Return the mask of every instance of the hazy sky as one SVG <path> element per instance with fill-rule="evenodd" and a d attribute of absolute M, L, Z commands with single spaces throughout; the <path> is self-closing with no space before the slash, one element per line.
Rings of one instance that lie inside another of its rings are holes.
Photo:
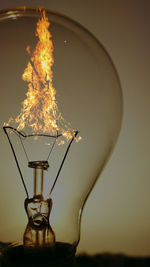
<path fill-rule="evenodd" d="M 120 136 L 114 152 L 108 164 L 92 192 L 86 204 L 82 220 L 81 235 L 81 240 L 78 249 L 79 252 L 84 251 L 91 253 L 108 251 L 113 253 L 120 252 L 135 255 L 150 255 L 150 210 L 149 206 L 150 200 L 150 141 L 149 143 L 150 129 L 149 123 L 150 115 L 150 107 L 149 103 L 150 97 L 150 35 L 150 18 L 149 14 L 150 6 L 150 1 L 126 0 L 115 0 L 111 1 L 103 0 L 48 0 L 42 1 L 38 0 L 26 1 L 18 0 L 10 1 L 6 0 L 0 2 L 0 8 L 25 5 L 32 6 L 44 6 L 47 8 L 58 11 L 76 20 L 92 32 L 100 41 L 104 46 L 110 55 L 115 65 L 119 75 L 122 86 L 124 101 L 124 114 L 122 128 Z"/>

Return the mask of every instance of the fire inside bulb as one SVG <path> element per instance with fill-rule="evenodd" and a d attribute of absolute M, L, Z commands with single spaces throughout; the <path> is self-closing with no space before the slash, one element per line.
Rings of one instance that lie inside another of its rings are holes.
<path fill-rule="evenodd" d="M 44 11 L 41 12 L 42 18 L 38 20 L 37 24 L 36 33 L 38 40 L 37 44 L 32 53 L 31 51 L 31 47 L 27 46 L 27 51 L 29 60 L 22 76 L 23 80 L 28 83 L 28 90 L 26 94 L 26 97 L 22 104 L 22 108 L 20 113 L 14 121 L 11 117 L 8 124 L 4 127 L 5 134 L 6 133 L 16 161 L 27 196 L 25 203 L 25 208 L 28 218 L 28 223 L 23 238 L 24 247 L 26 248 L 55 247 L 55 234 L 52 229 L 49 222 L 50 213 L 52 208 L 52 200 L 50 195 L 55 185 L 63 165 L 71 144 L 73 140 L 79 141 L 82 137 L 76 138 L 78 132 L 69 129 L 67 124 L 59 111 L 56 100 L 56 91 L 53 85 L 53 74 L 52 67 L 54 62 L 53 53 L 54 48 L 52 40 L 52 36 L 49 30 L 50 23 Z M 43 192 L 44 182 L 44 173 L 48 170 L 49 166 L 47 159 L 30 161 L 28 154 L 25 147 L 24 140 L 27 139 L 29 140 L 32 135 L 36 141 L 40 137 L 45 137 L 54 138 L 55 140 L 53 144 L 50 148 L 49 157 L 52 152 L 55 142 L 59 145 L 62 145 L 66 142 L 70 142 L 69 143 L 56 176 L 51 187 L 48 198 L 45 198 Z M 12 142 L 9 133 L 13 133 L 19 137 L 19 141 L 23 149 L 28 162 L 28 167 L 33 169 L 33 194 L 30 198 L 24 180 Z M 22 131 L 27 128 L 30 128 L 33 133 L 29 135 L 25 135 Z M 8 126 L 10 124 L 16 124 L 17 124 L 16 128 Z M 60 135 L 63 139 L 59 140 Z"/>
<path fill-rule="evenodd" d="M 28 129 L 31 128 L 32 132 L 37 133 L 39 132 L 52 134 L 56 134 L 57 131 L 61 131 L 62 135 L 67 140 L 71 139 L 74 134 L 74 130 L 69 129 L 69 123 L 66 122 L 59 111 L 56 99 L 56 91 L 53 85 L 53 71 L 52 69 L 54 62 L 53 52 L 54 48 L 52 40 L 52 35 L 49 30 L 50 24 L 46 15 L 45 10 L 41 11 L 42 18 L 38 20 L 35 35 L 37 36 L 38 40 L 37 44 L 32 53 L 31 51 L 31 47 L 27 46 L 26 50 L 27 50 L 29 60 L 27 65 L 22 76 L 23 80 L 28 83 L 28 90 L 26 94 L 26 97 L 22 103 L 22 108 L 20 114 L 15 118 L 17 119 L 10 118 L 8 125 L 15 125 L 18 131 L 23 130 L 27 127 Z M 60 144 L 64 144 L 65 141 L 61 141 Z M 79 136 L 78 142 L 81 138 Z"/>
<path fill-rule="evenodd" d="M 18 183 L 15 197 L 12 189 L 16 185 L 13 179 L 5 176 L 4 171 L 8 171 L 10 176 L 16 176 L 14 167 L 5 170 L 5 164 L 7 159 L 4 142 L 2 144 L 3 176 L 7 179 L 1 179 L 2 187 L 8 188 L 7 194 L 1 194 L 2 202 L 7 203 L 8 195 L 12 200 L 12 207 L 11 212 L 2 212 L 1 221 L 2 221 L 1 242 L 16 242 L 16 248 L 10 250 L 10 262 L 4 266 L 23 266 L 22 261 L 26 260 L 25 254 L 35 255 L 34 260 L 46 250 L 51 257 L 43 263 L 45 256 L 41 256 L 41 263 L 37 260 L 35 265 L 31 256 L 26 265 L 33 266 L 40 264 L 53 266 L 52 260 L 55 250 L 58 257 L 62 254 L 62 247 L 68 248 L 65 252 L 67 262 L 69 253 L 73 256 L 80 239 L 80 229 L 82 212 L 86 201 L 97 179 L 101 173 L 114 147 L 120 130 L 122 115 L 122 96 L 120 82 L 115 68 L 107 52 L 95 37 L 83 27 L 76 22 L 60 14 L 50 11 L 43 13 L 36 8 L 22 7 L 0 11 L 1 59 L 1 87 L 4 88 L 1 109 L 1 115 L 3 122 L 11 113 L 14 118 L 18 117 L 3 128 L 7 135 L 20 175 L 26 194 L 26 198 Z M 41 24 L 45 21 L 47 26 L 49 22 L 46 17 L 50 18 L 50 35 L 46 34 L 49 27 L 44 27 L 44 36 L 49 36 L 48 40 L 51 44 L 46 44 L 54 58 L 47 64 L 45 54 L 43 38 L 33 33 L 36 23 Z M 25 199 L 25 207 L 28 217 L 28 221 L 24 236 L 24 245 L 19 246 L 24 230 L 24 218 L 19 211 L 18 198 Z M 70 146 L 77 136 L 75 131 L 70 129 L 77 129 L 81 131 L 83 141 L 72 146 L 69 152 L 69 159 L 65 160 Z M 22 109 L 19 116 L 18 107 L 23 99 Z M 38 59 L 35 51 L 39 42 L 37 52 L 43 56 Z M 9 157 L 7 166 L 13 165 L 13 160 Z M 23 76 L 24 81 L 18 78 L 25 68 Z M 23 93 L 26 85 L 28 89 L 25 97 Z M 71 122 L 71 126 L 62 119 L 62 115 L 67 121 Z M 47 171 L 45 165 L 47 160 L 49 164 Z M 8 258 L 4 256 L 3 260 L 6 262 Z M 44 122 L 48 117 L 48 125 Z M 63 266 L 62 262 L 55 266 Z M 67 139 L 68 133 L 71 138 Z M 46 104 L 47 99 L 51 101 Z M 52 106 L 57 109 L 52 110 Z M 12 212 L 14 216 L 12 221 Z"/>

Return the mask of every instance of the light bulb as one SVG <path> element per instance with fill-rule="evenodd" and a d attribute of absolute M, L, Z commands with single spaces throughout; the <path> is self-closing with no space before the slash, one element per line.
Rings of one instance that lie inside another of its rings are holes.
<path fill-rule="evenodd" d="M 17 129 L 9 125 L 5 125 L 4 129 L 14 155 L 14 161 L 4 135 L 1 131 L 2 174 L 6 177 L 0 181 L 0 188 L 5 188 L 5 193 L 1 193 L 1 203 L 5 203 L 5 208 L 0 219 L 1 228 L 0 239 L 3 243 L 16 242 L 15 250 L 18 246 L 25 251 L 37 251 L 36 256 L 42 255 L 43 251 L 48 251 L 48 262 L 52 261 L 54 266 L 57 266 L 56 251 L 64 265 L 72 259 L 80 239 L 80 225 L 83 207 L 95 183 L 102 171 L 114 147 L 121 127 L 122 111 L 122 94 L 119 79 L 115 68 L 107 52 L 95 37 L 79 24 L 64 16 L 51 11 L 47 10 L 46 15 L 50 24 L 51 39 L 53 44 L 53 51 L 52 76 L 45 75 L 44 82 L 41 77 L 39 82 L 47 86 L 46 82 L 50 80 L 56 91 L 56 101 L 63 118 L 59 126 L 49 123 L 52 128 L 52 133 L 48 133 L 48 128 L 44 127 L 42 115 L 41 118 L 41 125 L 37 132 L 26 124 L 24 129 Z M 1 110 L 0 114 L 2 123 L 7 122 L 10 117 L 16 118 L 19 114 L 22 101 L 26 98 L 28 88 L 27 81 L 23 81 L 21 77 L 28 63 L 34 68 L 32 56 L 37 43 L 36 26 L 42 14 L 40 9 L 23 7 L 0 11 L 0 34 L 1 38 L 0 49 L 0 78 L 3 95 L 0 106 Z M 24 200 L 27 216 L 20 205 Z M 47 252 L 42 258 L 42 263 L 44 267 Z M 38 73 L 37 68 L 31 71 L 32 75 Z M 66 133 L 71 135 L 67 140 L 65 137 Z M 19 170 L 19 174 L 15 167 L 15 160 Z M 47 98 L 46 93 L 42 99 L 44 102 Z M 7 266 L 8 257 L 3 264 Z M 43 60 L 42 69 L 46 68 Z M 33 88 L 36 95 L 38 88 Z M 13 203 L 8 203 L 9 196 Z M 28 264 L 33 264 L 33 257 Z M 9 166 L 6 170 L 6 159 Z M 35 113 L 39 116 L 39 110 Z M 5 211 L 11 208 L 11 212 Z M 33 83 L 37 84 L 32 77 Z M 38 91 L 38 95 L 43 92 Z"/>

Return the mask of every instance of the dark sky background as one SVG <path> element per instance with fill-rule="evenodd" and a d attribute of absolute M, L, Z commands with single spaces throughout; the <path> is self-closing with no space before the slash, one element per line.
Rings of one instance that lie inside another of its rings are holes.
<path fill-rule="evenodd" d="M 82 231 L 81 240 L 78 249 L 79 253 L 85 251 L 89 253 L 106 252 L 120 252 L 132 255 L 150 255 L 150 210 L 149 206 L 150 200 L 150 144 L 149 140 L 150 132 L 150 63 L 150 1 L 126 0 L 69 0 L 47 0 L 43 1 L 37 0 L 28 1 L 16 0 L 10 1 L 6 0 L 0 2 L 0 8 L 8 8 L 14 6 L 42 6 L 62 13 L 74 19 L 79 22 L 94 34 L 104 46 L 111 57 L 115 65 L 119 75 L 122 86 L 124 101 L 124 112 L 122 128 L 120 136 L 114 152 L 107 166 L 101 176 L 87 201 L 82 220 Z"/>

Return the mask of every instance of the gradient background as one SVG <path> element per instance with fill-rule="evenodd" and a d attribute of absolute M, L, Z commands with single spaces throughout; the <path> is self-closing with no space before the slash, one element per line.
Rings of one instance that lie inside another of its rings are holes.
<path fill-rule="evenodd" d="M 105 47 L 112 59 L 117 69 L 121 81 L 124 99 L 124 115 L 121 133 L 115 150 L 108 164 L 92 192 L 88 200 L 83 214 L 81 230 L 82 231 L 81 240 L 78 248 L 78 252 L 87 252 L 91 254 L 99 252 L 109 251 L 115 253 L 120 252 L 132 255 L 150 255 L 150 209 L 149 205 L 150 201 L 150 141 L 149 143 L 150 130 L 150 71 L 150 0 L 144 0 L 63 0 L 17 0 L 10 1 L 6 0 L 0 2 L 0 8 L 5 8 L 24 5 L 33 6 L 43 6 L 50 9 L 58 11 L 78 21 L 95 35 Z"/>

